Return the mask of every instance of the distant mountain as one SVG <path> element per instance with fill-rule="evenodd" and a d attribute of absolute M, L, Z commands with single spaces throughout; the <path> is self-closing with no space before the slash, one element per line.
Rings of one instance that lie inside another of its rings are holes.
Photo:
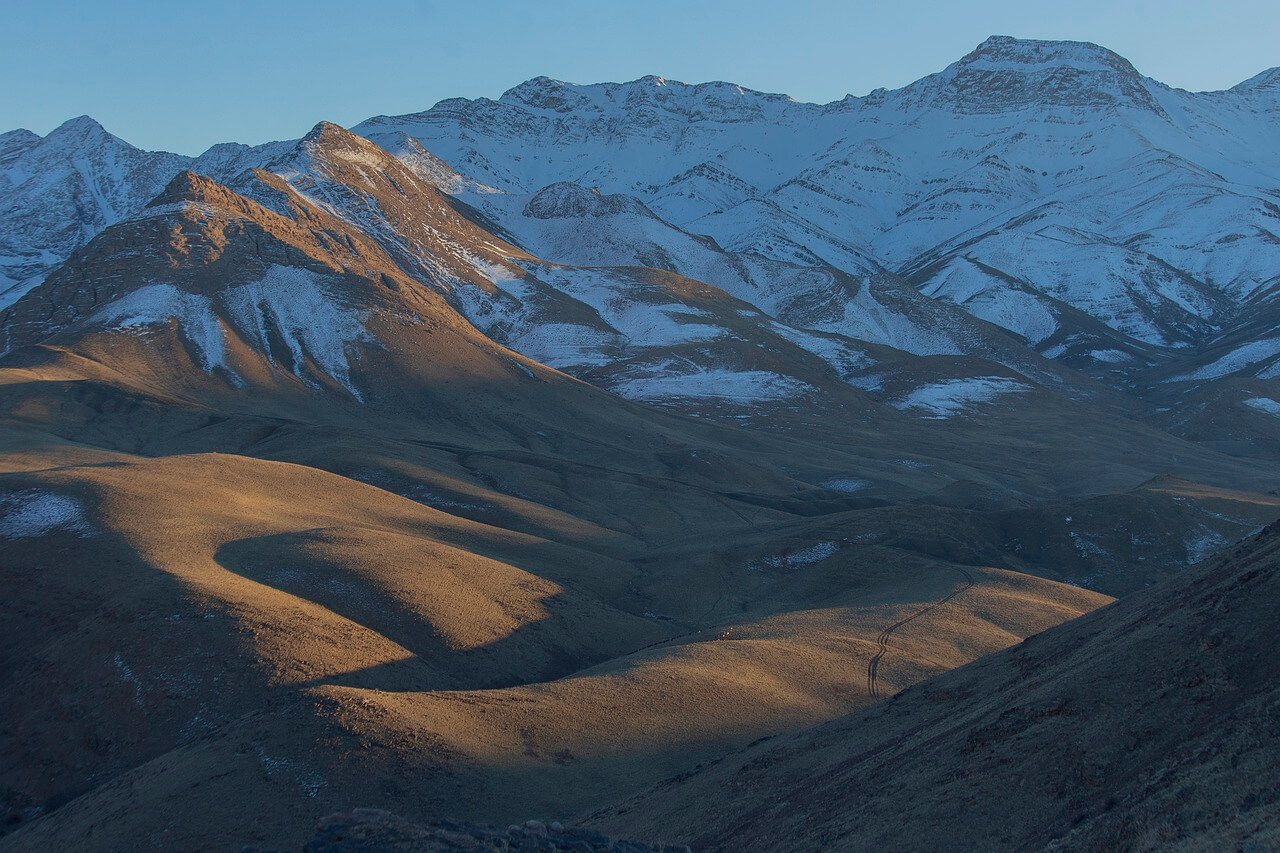
<path fill-rule="evenodd" d="M 822 276 L 831 268 L 860 279 L 896 271 L 934 301 L 951 303 L 1020 337 L 1037 352 L 1129 390 L 1149 386 L 1151 370 L 1166 376 L 1211 372 L 1263 374 L 1280 351 L 1257 337 L 1236 343 L 1239 364 L 1199 364 L 1196 354 L 1221 348 L 1247 314 L 1240 305 L 1280 283 L 1280 170 L 1269 144 L 1280 118 L 1274 68 L 1225 92 L 1187 93 L 1143 77 L 1124 59 L 1094 44 L 991 38 L 952 66 L 903 88 L 816 106 L 723 83 L 688 85 L 656 77 L 583 87 L 537 77 L 495 100 L 448 100 L 421 114 L 373 118 L 355 128 L 398 158 L 420 178 L 484 211 L 534 255 L 555 262 L 653 266 L 712 283 L 776 315 L 776 300 L 734 287 L 739 281 Z M 11 302 L 97 231 L 135 212 L 183 167 L 229 182 L 249 167 L 271 168 L 294 144 L 218 145 L 197 159 L 138 151 L 80 117 L 42 139 L 23 130 L 4 135 L 0 148 L 5 301 Z M 576 240 L 581 226 L 600 228 L 600 211 L 525 217 L 528 200 L 566 182 L 629 201 L 635 222 L 610 221 L 608 239 Z M 903 349 L 903 336 L 841 321 L 827 330 Z M 690 248 L 699 240 L 732 255 L 731 270 Z M 910 352 L 955 350 L 944 337 Z"/>
<path fill-rule="evenodd" d="M 1268 142 L 1280 122 L 1272 71 L 1227 92 L 1187 93 L 1143 77 L 1117 54 L 1086 43 L 1024 41 L 996 36 L 947 69 L 901 89 L 816 106 L 723 84 L 686 85 L 652 77 L 630 83 L 577 86 L 541 78 L 512 89 L 497 101 L 446 101 L 422 114 L 371 119 L 355 129 L 363 134 L 407 133 L 475 179 L 518 193 L 563 180 L 635 196 L 681 229 L 712 236 L 723 246 L 789 261 L 817 259 L 858 275 L 879 267 L 907 274 L 922 289 L 1023 334 L 1050 356 L 1081 351 L 1074 339 L 1085 331 L 1057 324 L 1055 305 L 1075 306 L 1135 342 L 1161 348 L 1146 357 L 1173 357 L 1169 350 L 1202 346 L 1232 321 L 1238 301 L 1274 281 L 1280 249 L 1276 240 L 1280 171 Z M 1098 345 L 1095 368 L 1116 363 L 1115 347 Z M 1029 328 L 1019 304 L 1041 318 Z M 962 288 L 947 283 L 959 270 L 968 280 Z"/>
<path fill-rule="evenodd" d="M 12 303 L 38 281 L 39 277 L 104 228 L 136 212 L 163 188 L 177 171 L 186 166 L 187 158 L 164 152 L 144 152 L 110 134 L 88 116 L 69 120 L 43 138 L 22 129 L 0 135 L 0 307 Z"/>
<path fill-rule="evenodd" d="M 1267 453 L 1280 422 L 1280 339 L 1274 329 L 1280 170 L 1266 141 L 1278 122 L 1273 72 L 1224 92 L 1189 94 L 1141 76 L 1123 58 L 1094 44 L 991 38 L 952 66 L 903 88 L 816 106 L 723 83 L 688 85 L 650 76 L 630 83 L 578 86 L 538 77 L 494 100 L 448 100 L 421 114 L 370 119 L 355 129 L 370 141 L 324 122 L 302 139 L 250 147 L 226 142 L 193 159 L 137 151 L 82 117 L 42 139 L 22 130 L 4 136 L 1 237 L 13 246 L 6 308 L 0 305 L 0 353 L 73 321 L 68 306 L 101 296 L 42 289 L 39 282 L 73 276 L 60 262 L 108 226 L 131 223 L 172 175 L 186 167 L 279 214 L 297 205 L 329 217 L 497 344 L 636 401 L 723 421 L 758 419 L 766 429 L 831 432 L 835 412 L 855 411 L 860 425 L 1000 417 L 1012 428 L 1033 399 L 1077 412 L 1105 411 L 1196 442 L 1230 432 L 1229 452 Z"/>

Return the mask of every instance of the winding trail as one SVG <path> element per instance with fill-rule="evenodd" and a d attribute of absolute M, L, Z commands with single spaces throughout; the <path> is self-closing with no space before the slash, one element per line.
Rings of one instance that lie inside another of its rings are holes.
<path fill-rule="evenodd" d="M 884 698 L 878 687 L 878 672 L 880 664 L 888 649 L 888 645 L 891 635 L 899 628 L 947 603 L 974 586 L 976 580 L 966 569 L 953 567 L 966 578 L 963 583 L 946 596 L 885 628 L 877 638 L 877 652 L 868 663 L 867 678 L 867 691 L 872 698 Z"/>

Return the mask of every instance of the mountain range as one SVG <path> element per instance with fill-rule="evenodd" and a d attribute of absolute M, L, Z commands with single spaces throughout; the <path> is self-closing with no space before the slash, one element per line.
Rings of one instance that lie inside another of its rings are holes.
<path fill-rule="evenodd" d="M 686 811 L 728 785 L 736 810 L 766 823 L 768 781 L 724 781 L 753 755 L 799 786 L 794 752 L 856 750 L 934 712 L 974 714 L 973 695 L 996 696 L 1013 709 L 1029 685 L 1000 678 L 1069 667 L 1067 651 L 1024 665 L 1026 637 L 1174 610 L 1198 564 L 1280 517 L 1280 157 L 1280 68 L 1218 93 L 1164 87 L 1096 44 L 991 38 L 956 63 L 907 87 L 817 106 L 724 83 L 688 85 L 660 78 L 582 86 L 536 77 L 494 100 L 448 100 L 416 115 L 374 117 L 349 129 L 322 121 L 300 139 L 250 146 L 224 142 L 195 158 L 137 149 L 82 116 L 41 137 L 21 129 L 0 136 L 0 565 L 8 589 L 0 670 L 15 702 L 2 712 L 4 848 L 296 845 L 320 815 L 367 804 L 412 817 L 493 821 L 585 817 L 624 837 L 675 837 L 725 849 L 774 843 Z M 1147 645 L 1107 645 L 1116 672 L 1195 633 L 1181 622 Z M 1029 824 L 989 846 L 1022 847 L 1054 840 Z M 1104 845 L 1120 830 L 1099 819 L 1068 837 Z M 748 746 L 791 729 L 823 746 Z M 892 828 L 890 801 L 868 799 L 867 814 Z M 826 767 L 821 784 L 845 791 L 845 770 Z M 1207 837 L 1174 820 L 1177 839 Z M 814 845 L 853 836 L 829 827 Z"/>

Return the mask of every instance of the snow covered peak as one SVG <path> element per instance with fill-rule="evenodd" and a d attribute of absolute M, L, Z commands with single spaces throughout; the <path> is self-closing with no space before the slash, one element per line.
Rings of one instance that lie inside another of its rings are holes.
<path fill-rule="evenodd" d="M 252 217 L 258 214 L 257 205 L 249 205 L 255 199 L 237 192 L 208 176 L 200 174 L 190 169 L 184 169 L 172 178 L 166 186 L 153 198 L 132 215 L 121 217 L 122 224 L 161 217 L 183 217 L 191 211 L 199 211 L 198 218 L 203 219 L 215 211 L 234 218 Z"/>
<path fill-rule="evenodd" d="M 152 208 L 182 202 L 208 202 L 211 196 L 225 193 L 225 189 L 210 178 L 200 175 L 188 168 L 175 175 L 165 187 L 146 207 Z"/>
<path fill-rule="evenodd" d="M 9 178 L 4 173 L 9 165 L 20 158 L 23 154 L 39 145 L 42 140 L 40 136 L 26 129 L 20 128 L 0 135 L 0 175 L 5 179 Z"/>
<path fill-rule="evenodd" d="M 1142 77 L 1126 59 L 1103 47 L 1088 42 L 1024 40 L 995 35 L 939 74 L 927 77 L 901 91 L 910 100 L 918 98 L 964 115 L 1062 107 L 1097 110 L 1123 105 L 1161 112 Z"/>
<path fill-rule="evenodd" d="M 302 139 L 302 143 L 322 143 L 328 141 L 336 141 L 343 140 L 354 135 L 341 126 L 328 121 L 322 120 L 315 125 Z"/>
<path fill-rule="evenodd" d="M 45 142 L 66 148 L 90 145 L 99 145 L 108 140 L 121 144 L 126 144 L 110 134 L 94 119 L 85 114 L 71 119 L 58 126 L 45 137 Z"/>
<path fill-rule="evenodd" d="M 957 63 L 958 66 L 991 70 L 1012 70 L 1024 73 L 1041 69 L 1069 67 L 1082 71 L 1123 73 L 1138 78 L 1138 73 L 1128 61 L 1112 51 L 1090 42 L 1019 39 L 1007 36 L 991 36 Z"/>
<path fill-rule="evenodd" d="M 0 151 L 27 147 L 41 142 L 41 137 L 28 129 L 19 128 L 14 130 L 0 134 Z"/>
<path fill-rule="evenodd" d="M 292 173 L 311 173 L 319 167 L 320 172 L 328 172 L 352 164 L 376 170 L 382 170 L 395 161 L 388 152 L 366 138 L 355 134 L 336 124 L 322 120 L 295 144 L 268 161 L 263 166 L 266 170 L 286 175 Z"/>
<path fill-rule="evenodd" d="M 567 112 L 584 105 L 584 100 L 577 91 L 586 87 L 543 76 L 537 76 L 508 90 L 499 99 L 499 103 L 515 103 L 538 109 Z"/>
<path fill-rule="evenodd" d="M 580 85 L 538 76 L 507 91 L 497 103 L 565 114 L 574 112 L 607 113 L 621 110 L 626 113 L 644 112 L 652 108 L 684 121 L 706 120 L 730 122 L 759 120 L 768 117 L 766 110 L 769 105 L 787 105 L 795 102 L 788 96 L 760 92 L 722 81 L 689 84 L 653 75 L 649 75 L 630 82 Z"/>

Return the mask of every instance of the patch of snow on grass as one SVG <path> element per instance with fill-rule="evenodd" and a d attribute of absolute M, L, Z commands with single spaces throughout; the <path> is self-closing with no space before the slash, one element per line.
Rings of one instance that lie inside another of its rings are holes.
<path fill-rule="evenodd" d="M 1271 338 L 1251 342 L 1241 346 L 1211 363 L 1192 372 L 1176 377 L 1172 381 L 1218 378 L 1236 372 L 1280 353 L 1280 338 Z"/>
<path fill-rule="evenodd" d="M 1254 409 L 1276 417 L 1280 417 L 1280 402 L 1267 398 L 1259 397 L 1245 400 L 1243 404 Z"/>
<path fill-rule="evenodd" d="M 962 412 L 975 404 L 991 402 L 1004 395 L 1029 391 L 1028 386 L 1014 380 L 1002 377 L 988 376 L 947 380 L 942 382 L 921 386 L 893 404 L 895 408 L 905 411 L 916 410 L 924 412 L 921 416 L 927 419 L 944 419 Z"/>
<path fill-rule="evenodd" d="M 1108 553 L 1105 548 L 1088 538 L 1074 531 L 1070 531 L 1069 534 L 1078 553 L 1085 558 L 1097 556 L 1107 556 Z"/>
<path fill-rule="evenodd" d="M 141 683 L 127 664 L 120 653 L 116 653 L 113 658 L 113 663 L 120 675 L 121 681 L 132 686 L 134 694 L 134 701 L 136 706 L 140 708 L 144 708 L 143 688 Z"/>
<path fill-rule="evenodd" d="M 874 366 L 876 362 L 870 356 L 858 349 L 835 338 L 796 329 L 773 321 L 770 326 L 777 334 L 803 349 L 820 357 L 838 371 L 842 377 Z"/>
<path fill-rule="evenodd" d="M 79 503 L 70 497 L 40 490 L 31 489 L 0 496 L 0 538 L 29 538 L 42 536 L 59 529 L 75 533 L 83 537 L 91 535 L 92 530 Z"/>
<path fill-rule="evenodd" d="M 834 555 L 839 548 L 835 542 L 820 542 L 809 547 L 786 555 L 785 559 L 790 567 L 818 563 Z"/>
<path fill-rule="evenodd" d="M 510 348 L 534 360 L 551 367 L 562 369 L 569 367 L 608 364 L 612 359 L 602 351 L 606 348 L 619 346 L 618 336 L 600 330 L 581 325 L 565 323 L 540 323 L 530 327 L 504 341 Z"/>
<path fill-rule="evenodd" d="M 469 255 L 468 259 L 475 270 L 494 284 L 499 284 L 519 280 L 522 276 L 503 266 L 491 263 L 481 258 Z"/>
<path fill-rule="evenodd" d="M 749 570 L 773 569 L 793 571 L 804 566 L 822 562 L 837 553 L 839 547 L 836 542 L 827 541 L 814 544 L 805 548 L 787 553 L 768 556 L 751 562 L 745 567 Z"/>
<path fill-rule="evenodd" d="M 1188 564 L 1193 565 L 1200 562 L 1228 543 L 1225 537 L 1205 527 L 1201 526 L 1198 534 L 1186 542 L 1186 549 Z"/>
<path fill-rule="evenodd" d="M 825 482 L 821 485 L 830 490 L 850 494 L 860 492 L 870 486 L 870 483 L 864 480 L 854 479 L 834 479 Z"/>
<path fill-rule="evenodd" d="M 650 376 L 626 379 L 613 385 L 612 390 L 621 396 L 635 400 L 671 398 L 690 398 L 711 399 L 738 402 L 750 402 L 790 398 L 814 390 L 807 383 L 771 372 L 758 370 L 735 371 L 727 369 L 699 368 L 689 373 L 660 373 Z"/>

